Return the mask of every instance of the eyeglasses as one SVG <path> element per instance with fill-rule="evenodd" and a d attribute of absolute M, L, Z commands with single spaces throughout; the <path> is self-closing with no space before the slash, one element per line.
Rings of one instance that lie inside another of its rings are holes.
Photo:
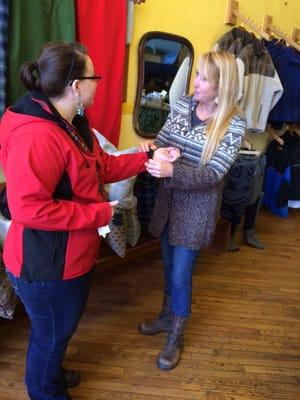
<path fill-rule="evenodd" d="M 93 76 L 87 76 L 81 77 L 77 77 L 73 79 L 69 82 L 69 86 L 71 86 L 74 80 L 83 80 L 87 79 L 94 80 L 100 80 L 103 78 L 99 75 L 95 75 Z"/>
<path fill-rule="evenodd" d="M 76 79 L 79 80 L 89 79 L 94 80 L 100 80 L 103 78 L 99 75 L 96 75 L 92 76 L 87 76 L 74 78 L 75 81 Z"/>
<path fill-rule="evenodd" d="M 83 51 L 75 45 L 77 44 L 71 44 L 72 52 L 70 67 L 69 69 L 65 83 L 65 85 L 69 84 L 69 86 L 71 86 L 73 81 L 77 79 L 78 80 L 90 79 L 93 80 L 100 80 L 103 78 L 99 75 L 89 76 L 85 76 L 73 78 L 71 78 L 75 67 L 76 61 L 76 50 L 79 51 Z"/>
<path fill-rule="evenodd" d="M 75 50 L 74 44 L 71 44 L 72 50 L 72 56 L 69 70 L 67 76 L 66 80 L 65 81 L 65 85 L 67 85 L 67 84 L 70 80 L 70 78 L 72 74 L 75 64 L 76 59 Z"/>

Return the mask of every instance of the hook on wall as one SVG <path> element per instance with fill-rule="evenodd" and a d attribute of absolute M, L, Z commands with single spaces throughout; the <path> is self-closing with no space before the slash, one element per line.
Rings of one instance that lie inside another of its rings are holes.
<path fill-rule="evenodd" d="M 259 26 L 250 19 L 241 14 L 238 9 L 239 8 L 239 4 L 237 0 L 228 0 L 226 6 L 225 20 L 224 23 L 230 25 L 235 25 L 238 19 L 247 26 L 251 29 L 258 35 L 269 41 L 271 36 L 275 35 L 297 50 L 300 51 L 300 44 L 296 43 L 299 41 L 300 43 L 300 29 L 294 28 L 292 32 L 292 36 L 290 37 L 278 28 L 273 25 L 273 20 L 272 16 L 265 15 L 263 22 L 263 27 Z"/>
<path fill-rule="evenodd" d="M 238 19 L 253 30 L 256 34 L 264 38 L 264 39 L 269 40 L 270 38 L 269 34 L 263 30 L 263 29 L 246 17 L 241 14 L 238 9 L 239 4 L 238 1 L 234 0 L 228 0 L 226 5 L 225 24 L 231 25 L 235 25 L 236 24 L 236 20 Z"/>
<path fill-rule="evenodd" d="M 300 29 L 296 28 L 293 28 L 291 36 L 291 39 L 295 42 L 300 42 Z"/>
<path fill-rule="evenodd" d="M 281 30 L 275 26 L 273 24 L 273 20 L 272 16 L 266 15 L 265 15 L 263 23 L 263 30 L 268 33 L 271 34 L 275 34 L 278 38 L 283 39 L 286 44 L 288 44 L 294 48 L 298 51 L 300 51 L 300 45 L 296 43 L 296 41 L 292 38 L 291 38 Z M 299 35 L 300 30 L 296 28 L 294 28 L 295 33 L 293 33 Z"/>

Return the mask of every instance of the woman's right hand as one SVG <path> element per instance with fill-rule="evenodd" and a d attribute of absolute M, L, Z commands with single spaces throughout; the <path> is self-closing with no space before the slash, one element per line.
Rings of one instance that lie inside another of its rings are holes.
<path fill-rule="evenodd" d="M 117 200 L 109 202 L 110 206 L 111 204 L 112 212 L 112 218 L 116 210 L 116 208 L 115 208 L 119 202 L 120 201 Z"/>
<path fill-rule="evenodd" d="M 158 159 L 154 160 L 155 159 L 149 159 L 145 164 L 147 172 L 151 174 L 153 176 L 157 178 L 161 178 L 172 177 L 173 175 L 173 164 L 170 162 Z"/>

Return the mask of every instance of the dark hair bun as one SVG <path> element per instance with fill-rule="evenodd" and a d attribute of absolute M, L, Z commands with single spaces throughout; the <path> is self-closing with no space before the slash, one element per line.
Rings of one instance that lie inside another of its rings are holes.
<path fill-rule="evenodd" d="M 28 91 L 36 90 L 49 97 L 54 97 L 62 95 L 70 80 L 74 80 L 77 77 L 82 76 L 85 70 L 86 64 L 86 49 L 81 45 L 67 43 L 60 41 L 45 43 L 36 62 L 27 62 L 22 65 L 20 72 L 21 81 Z"/>
<path fill-rule="evenodd" d="M 38 80 L 36 71 L 36 63 L 32 62 L 26 62 L 21 66 L 20 73 L 20 77 L 23 84 L 29 91 L 36 90 L 38 90 L 37 80 Z"/>

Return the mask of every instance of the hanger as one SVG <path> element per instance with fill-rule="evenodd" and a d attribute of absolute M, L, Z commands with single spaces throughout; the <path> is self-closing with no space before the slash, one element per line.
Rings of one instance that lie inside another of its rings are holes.
<path fill-rule="evenodd" d="M 274 130 L 271 126 L 268 126 L 266 130 L 273 140 L 275 140 L 280 146 L 284 146 L 284 141 Z M 284 134 L 286 130 L 286 126 L 285 129 L 280 133 Z"/>
<path fill-rule="evenodd" d="M 298 124 L 296 123 L 292 123 L 294 124 L 287 124 L 287 130 L 288 130 L 300 137 L 300 126 L 299 122 Z"/>
<path fill-rule="evenodd" d="M 253 145 L 245 136 L 242 143 L 242 148 L 248 150 L 254 150 L 253 147 Z"/>
<path fill-rule="evenodd" d="M 263 153 L 260 151 L 256 151 L 254 148 L 252 143 L 247 139 L 247 135 L 246 135 L 243 140 L 241 150 L 240 148 L 239 154 L 244 155 L 252 155 L 259 156 Z"/>
<path fill-rule="evenodd" d="M 239 154 L 244 155 L 252 155 L 259 156 L 263 153 L 261 151 L 253 150 L 245 150 L 241 149 L 239 152 Z"/>

